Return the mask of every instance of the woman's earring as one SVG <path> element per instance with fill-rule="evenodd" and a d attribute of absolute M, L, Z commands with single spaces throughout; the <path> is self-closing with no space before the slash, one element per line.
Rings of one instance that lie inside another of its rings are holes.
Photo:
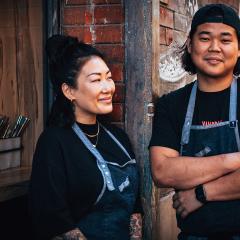
<path fill-rule="evenodd" d="M 74 99 L 70 99 L 73 111 L 75 111 Z"/>

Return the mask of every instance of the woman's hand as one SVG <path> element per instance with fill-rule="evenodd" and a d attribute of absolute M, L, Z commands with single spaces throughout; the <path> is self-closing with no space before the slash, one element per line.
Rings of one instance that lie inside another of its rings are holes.
<path fill-rule="evenodd" d="M 130 239 L 133 240 L 141 240 L 142 238 L 142 217 L 140 213 L 135 213 L 131 215 L 130 222 Z"/>
<path fill-rule="evenodd" d="M 61 235 L 55 237 L 51 240 L 87 240 L 87 239 L 79 229 L 76 229 L 72 230 Z"/>
<path fill-rule="evenodd" d="M 195 193 L 195 189 L 191 189 L 187 190 L 184 190 L 175 192 L 172 199 L 173 201 L 173 208 L 175 208 L 177 213 L 178 214 L 183 218 L 187 217 L 190 213 L 196 210 L 202 206 L 203 206 L 203 203 L 199 202 L 196 198 Z"/>

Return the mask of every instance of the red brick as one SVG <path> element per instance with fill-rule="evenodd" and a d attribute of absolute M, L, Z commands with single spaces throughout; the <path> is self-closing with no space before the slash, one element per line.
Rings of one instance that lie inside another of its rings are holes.
<path fill-rule="evenodd" d="M 101 45 L 99 44 L 95 47 L 105 55 L 107 61 L 110 62 L 119 62 L 123 63 L 124 61 L 124 46 L 120 45 L 113 45 L 115 44 L 107 45 Z"/>
<path fill-rule="evenodd" d="M 82 5 L 90 3 L 89 2 L 89 0 L 65 0 L 65 5 Z"/>
<path fill-rule="evenodd" d="M 183 5 L 183 2 L 179 0 L 169 0 L 169 2 L 167 6 L 167 8 L 177 13 L 179 13 L 187 16 L 188 14 L 190 17 L 190 13 L 187 11 L 190 10 L 184 3 Z M 194 4 L 194 8 L 195 6 L 195 5 L 198 3 Z M 201 0 L 202 3 L 203 0 Z M 193 9 L 193 6 L 192 7 Z"/>
<path fill-rule="evenodd" d="M 188 31 L 189 23 L 189 18 L 186 16 L 182 14 L 175 13 L 174 22 L 174 29 L 177 30 L 181 31 L 186 32 Z"/>
<path fill-rule="evenodd" d="M 116 81 L 123 81 L 123 64 L 116 63 L 114 64 L 108 64 L 108 65 L 110 69 L 112 74 L 112 78 Z"/>
<path fill-rule="evenodd" d="M 239 0 L 234 0 L 233 5 L 237 10 L 239 7 Z"/>
<path fill-rule="evenodd" d="M 113 106 L 113 110 L 111 114 L 110 112 L 110 119 L 114 122 L 123 122 L 123 104 L 119 103 L 114 103 Z"/>
<path fill-rule="evenodd" d="M 93 0 L 93 3 L 96 4 L 121 4 L 122 2 L 122 0 Z"/>
<path fill-rule="evenodd" d="M 123 7 L 122 6 L 110 5 L 108 6 L 96 6 L 94 12 L 94 23 L 97 24 L 108 24 L 119 23 L 123 23 L 124 19 L 123 11 Z"/>
<path fill-rule="evenodd" d="M 172 43 L 173 39 L 173 29 L 166 28 L 166 45 L 170 45 Z"/>
<path fill-rule="evenodd" d="M 123 40 L 123 30 L 122 26 L 118 25 L 114 25 L 116 26 L 96 26 L 95 31 L 96 29 L 96 43 L 121 43 Z"/>
<path fill-rule="evenodd" d="M 81 41 L 85 42 L 86 43 L 92 43 L 92 33 L 90 32 L 90 28 L 88 27 L 67 27 L 63 28 L 64 35 L 65 34 L 76 37 Z"/>
<path fill-rule="evenodd" d="M 70 7 L 72 8 L 67 7 L 69 8 L 64 8 L 63 21 L 64 24 L 67 25 L 78 25 L 91 24 L 92 22 L 92 15 L 89 8 L 87 7 Z"/>
<path fill-rule="evenodd" d="M 116 89 L 114 94 L 113 101 L 115 103 L 123 103 L 125 98 L 125 85 L 121 84 L 116 84 Z"/>
<path fill-rule="evenodd" d="M 166 45 L 166 28 L 161 26 L 160 27 L 160 44 Z"/>
<path fill-rule="evenodd" d="M 171 28 L 173 28 L 173 11 L 167 9 L 163 7 L 160 7 L 160 25 L 165 26 Z"/>

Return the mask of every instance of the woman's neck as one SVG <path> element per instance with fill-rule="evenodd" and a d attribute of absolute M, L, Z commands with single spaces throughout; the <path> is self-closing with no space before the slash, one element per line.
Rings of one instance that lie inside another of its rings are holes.
<path fill-rule="evenodd" d="M 87 124 L 95 124 L 97 120 L 96 118 L 96 114 L 95 116 L 83 116 L 79 117 L 81 116 L 76 116 L 75 118 L 78 123 Z"/>

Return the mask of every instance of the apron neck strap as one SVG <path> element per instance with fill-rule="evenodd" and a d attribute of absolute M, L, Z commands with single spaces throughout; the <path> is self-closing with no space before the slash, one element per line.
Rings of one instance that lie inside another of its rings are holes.
<path fill-rule="evenodd" d="M 230 96 L 229 113 L 229 121 L 236 121 L 237 119 L 237 77 L 234 77 L 234 78 L 231 85 L 230 92 Z"/>
<path fill-rule="evenodd" d="M 194 111 L 196 98 L 197 88 L 197 82 L 196 80 L 192 88 L 188 104 L 187 111 L 184 123 L 182 130 L 181 142 L 181 146 L 186 144 L 189 142 L 190 132 Z M 229 114 L 229 121 L 236 121 L 237 117 L 237 77 L 234 77 L 232 83 L 231 82 L 230 95 Z"/>
<path fill-rule="evenodd" d="M 188 104 L 187 111 L 185 118 L 184 124 L 182 129 L 181 144 L 182 145 L 187 144 L 189 140 L 190 132 L 190 130 L 192 123 L 193 116 L 194 112 L 195 104 L 197 89 L 197 82 L 196 80 L 192 88 Z"/>

